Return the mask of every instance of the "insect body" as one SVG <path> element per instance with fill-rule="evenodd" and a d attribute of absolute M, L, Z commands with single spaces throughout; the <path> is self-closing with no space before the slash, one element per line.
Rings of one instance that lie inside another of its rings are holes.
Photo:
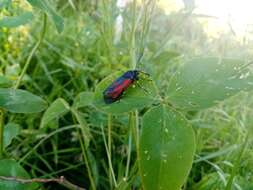
<path fill-rule="evenodd" d="M 112 83 L 103 93 L 104 100 L 106 104 L 110 104 L 120 99 L 122 96 L 125 90 L 130 86 L 136 81 L 139 80 L 139 75 L 141 71 L 135 70 L 130 70 L 126 72 Z"/>

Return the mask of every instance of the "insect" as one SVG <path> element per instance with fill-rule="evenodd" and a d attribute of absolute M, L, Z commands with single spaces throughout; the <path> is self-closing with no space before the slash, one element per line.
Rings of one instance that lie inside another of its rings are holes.
<path fill-rule="evenodd" d="M 121 76 L 114 81 L 113 81 L 111 85 L 107 87 L 103 93 L 104 101 L 106 104 L 110 104 L 117 101 L 118 100 L 120 100 L 123 94 L 135 81 L 139 80 L 139 74 L 142 73 L 148 75 L 150 75 L 146 73 L 138 70 L 130 70 L 126 72 Z"/>

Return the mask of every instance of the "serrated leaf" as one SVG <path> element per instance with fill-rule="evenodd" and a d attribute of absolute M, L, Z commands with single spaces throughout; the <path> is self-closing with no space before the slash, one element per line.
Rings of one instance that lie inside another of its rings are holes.
<path fill-rule="evenodd" d="M 40 9 L 48 15 L 53 21 L 55 25 L 58 32 L 61 33 L 63 31 L 64 27 L 64 22 L 63 18 L 56 13 L 56 12 L 48 2 L 49 1 L 43 0 L 27 0 L 32 6 Z"/>
<path fill-rule="evenodd" d="M 144 76 L 140 76 L 140 80 L 138 82 L 139 85 L 133 85 L 128 88 L 123 96 L 120 100 L 115 102 L 111 104 L 105 104 L 103 97 L 103 91 L 115 80 L 125 72 L 117 72 L 107 77 L 98 84 L 95 91 L 94 101 L 93 104 L 99 109 L 105 112 L 109 113 L 118 114 L 131 111 L 137 109 L 150 105 L 155 101 L 157 100 L 157 90 L 155 85 L 154 82 Z M 138 87 L 141 86 L 142 88 Z"/>
<path fill-rule="evenodd" d="M 58 98 L 51 104 L 44 114 L 41 121 L 41 127 L 43 127 L 48 124 L 54 120 L 57 120 L 64 115 L 70 110 L 69 104 L 63 99 L 62 98 Z"/>
<path fill-rule="evenodd" d="M 41 98 L 29 92 L 24 90 L 4 88 L 0 88 L 0 108 L 6 109 L 8 111 L 15 113 L 35 113 L 43 111 L 47 106 L 47 103 Z"/>
<path fill-rule="evenodd" d="M 169 85 L 167 92 L 167 99 L 174 105 L 179 108 L 187 110 L 197 110 L 211 107 L 219 102 L 224 100 L 230 97 L 243 90 L 247 91 L 253 89 L 253 74 L 248 67 L 244 67 L 244 61 L 237 59 L 231 59 L 225 58 L 221 59 L 214 57 L 210 57 L 206 58 L 198 57 L 200 58 L 195 58 L 185 63 L 176 73 L 172 78 Z"/>
<path fill-rule="evenodd" d="M 20 126 L 14 123 L 8 123 L 4 128 L 4 148 L 5 148 L 10 145 L 14 137 L 15 138 L 20 132 Z"/>
<path fill-rule="evenodd" d="M 0 20 L 0 27 L 6 27 L 8 28 L 17 27 L 21 25 L 24 25 L 30 22 L 33 18 L 33 14 L 30 12 L 24 12 L 26 13 L 22 13 L 21 15 L 9 17 L 6 17 Z"/>
<path fill-rule="evenodd" d="M 151 109 L 143 116 L 143 125 L 140 140 L 140 170 L 144 189 L 147 190 L 161 189 L 168 190 L 180 190 L 186 180 L 192 165 L 195 148 L 195 143 L 194 132 L 182 115 L 172 110 L 168 106 L 162 105 Z"/>
<path fill-rule="evenodd" d="M 4 159 L 5 160 L 0 160 L 0 176 L 13 177 L 15 177 L 25 179 L 29 179 L 30 177 L 28 173 L 15 161 L 14 160 L 10 160 Z M 23 184 L 19 182 L 11 181 L 4 180 L 0 179 L 0 190 L 33 190 L 38 188 L 38 185 L 35 183 L 31 183 Z"/>
<path fill-rule="evenodd" d="M 94 95 L 94 93 L 92 92 L 82 92 L 75 98 L 74 102 L 73 107 L 77 109 L 83 107 L 91 105 L 93 101 Z"/>

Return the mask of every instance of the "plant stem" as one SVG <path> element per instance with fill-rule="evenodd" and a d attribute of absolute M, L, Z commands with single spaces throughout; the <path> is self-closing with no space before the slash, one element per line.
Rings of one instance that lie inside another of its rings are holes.
<path fill-rule="evenodd" d="M 136 23 L 136 13 L 137 1 L 135 0 L 133 0 L 132 7 L 133 5 L 132 10 L 132 14 L 133 16 L 131 25 L 130 42 L 130 54 L 132 66 L 132 69 L 136 69 L 136 54 L 135 43 L 135 39 Z"/>
<path fill-rule="evenodd" d="M 114 185 L 117 189 L 118 186 L 115 175 L 112 164 L 111 156 L 110 158 L 109 153 L 108 146 L 107 144 L 105 135 L 104 130 L 102 125 L 101 128 L 103 139 L 105 146 L 108 159 L 109 165 L 109 169 L 110 169 L 114 184 Z"/>
<path fill-rule="evenodd" d="M 88 173 L 88 174 L 90 181 L 91 185 L 91 189 L 96 190 L 95 180 L 94 180 L 92 172 L 90 165 L 88 154 L 87 147 L 88 146 L 82 139 L 80 135 L 79 134 L 79 139 L 81 147 L 84 160 Z M 81 119 L 79 114 L 77 110 L 73 109 L 71 109 L 71 110 L 79 124 L 80 124 L 81 127 L 80 130 L 83 137 L 84 132 L 83 130 L 86 126 L 82 119 Z"/>
<path fill-rule="evenodd" d="M 139 173 L 141 173 L 140 170 L 141 166 L 140 168 L 140 150 L 139 146 L 140 148 L 139 143 L 140 143 L 139 136 L 140 135 L 139 132 L 139 119 L 138 112 L 136 109 L 136 111 L 132 113 L 132 131 L 135 141 L 136 146 L 137 160 L 138 165 L 139 169 Z"/>
<path fill-rule="evenodd" d="M 129 174 L 130 162 L 131 158 L 132 142 L 132 133 L 131 131 L 134 126 L 132 126 L 132 122 L 133 124 L 132 119 L 133 121 L 132 116 L 132 115 L 130 112 L 129 117 L 129 128 L 130 132 L 129 130 L 128 146 L 127 162 L 125 174 L 125 179 L 127 180 Z"/>
<path fill-rule="evenodd" d="M 108 124 L 107 128 L 108 126 L 107 130 L 108 134 L 107 133 L 108 137 L 108 155 L 110 158 L 111 161 L 111 144 L 112 146 L 111 136 L 112 120 L 112 115 L 110 114 L 108 114 Z M 109 172 L 108 171 L 109 175 L 109 179 L 111 188 L 113 183 L 112 180 L 112 176 L 110 170 L 110 168 L 108 168 Z M 110 164 L 109 162 L 109 158 L 108 160 L 108 164 Z"/>
<path fill-rule="evenodd" d="M 89 165 L 90 165 L 89 163 L 87 151 L 84 144 L 85 144 L 81 138 L 80 136 L 79 139 L 81 147 L 84 160 L 88 173 L 88 174 L 90 181 L 91 185 L 91 189 L 96 190 L 96 188 L 94 180 L 92 174 L 91 169 Z"/>
<path fill-rule="evenodd" d="M 248 133 L 244 141 L 244 142 L 241 147 L 240 152 L 239 150 L 238 156 L 234 164 L 233 169 L 230 176 L 229 181 L 227 183 L 225 190 L 232 190 L 233 182 L 237 171 L 240 166 L 240 162 L 244 151 L 247 145 L 249 137 Z"/>
<path fill-rule="evenodd" d="M 14 89 L 17 89 L 20 85 L 23 78 L 31 62 L 31 60 L 33 56 L 41 44 L 44 38 L 46 31 L 47 20 L 47 16 L 44 12 L 43 23 L 43 24 L 40 37 L 39 38 L 39 39 L 31 51 L 27 59 L 20 75 L 18 78 L 18 79 L 14 87 Z"/>
<path fill-rule="evenodd" d="M 85 190 L 85 189 L 74 184 L 70 182 L 63 176 L 62 176 L 59 178 L 53 178 L 49 179 L 37 178 L 30 179 L 20 178 L 9 176 L 0 176 L 0 179 L 6 181 L 14 182 L 22 184 L 35 183 L 48 183 L 55 182 L 63 186 L 64 186 L 69 189 Z"/>
<path fill-rule="evenodd" d="M 2 159 L 3 155 L 4 147 L 4 143 L 3 145 L 4 141 L 4 112 L 1 108 L 0 110 L 0 159 Z"/>
<path fill-rule="evenodd" d="M 23 161 L 28 157 L 42 144 L 48 139 L 55 135 L 56 134 L 57 134 L 64 131 L 76 128 L 78 126 L 73 125 L 75 126 L 68 126 L 60 128 L 52 132 L 42 139 L 34 146 L 33 146 L 29 152 L 28 152 L 18 160 L 18 164 L 19 163 L 25 162 Z"/>
<path fill-rule="evenodd" d="M 136 143 L 137 152 L 139 152 L 139 134 L 140 136 L 139 131 L 139 118 L 137 109 L 134 113 L 134 120 L 135 118 L 134 123 L 134 131 L 136 132 L 134 132 Z"/>

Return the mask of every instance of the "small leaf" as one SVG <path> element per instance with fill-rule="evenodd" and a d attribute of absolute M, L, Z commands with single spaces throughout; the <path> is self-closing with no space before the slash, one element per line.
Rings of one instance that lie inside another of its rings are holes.
<path fill-rule="evenodd" d="M 17 16 L 7 17 L 4 18 L 0 20 L 0 27 L 6 27 L 8 28 L 17 27 L 21 25 L 24 25 L 31 21 L 33 18 L 33 14 L 30 12 L 26 12 L 22 14 Z"/>
<path fill-rule="evenodd" d="M 53 21 L 56 27 L 58 32 L 61 33 L 63 31 L 64 27 L 64 21 L 62 17 L 58 15 L 48 2 L 44 0 L 27 0 L 32 6 L 40 9 L 50 17 Z"/>
<path fill-rule="evenodd" d="M 91 105 L 93 101 L 94 95 L 94 93 L 92 92 L 82 92 L 75 98 L 73 107 L 77 109 L 79 108 Z"/>
<path fill-rule="evenodd" d="M 144 78 L 144 76 L 140 76 L 140 80 L 136 81 L 140 85 L 133 85 L 128 88 L 123 96 L 120 100 L 115 102 L 111 104 L 105 104 L 103 97 L 103 91 L 115 80 L 124 73 L 122 72 L 117 72 L 107 77 L 98 84 L 95 91 L 94 104 L 95 106 L 105 112 L 110 113 L 118 114 L 145 107 L 146 106 L 151 105 L 157 98 L 157 90 L 155 86 L 154 82 L 147 78 Z M 138 87 L 142 85 L 142 88 Z"/>
<path fill-rule="evenodd" d="M 58 120 L 61 116 L 65 115 L 70 109 L 69 105 L 68 104 L 64 99 L 60 98 L 58 98 L 51 104 L 44 114 L 41 121 L 41 127 L 43 127 L 48 124 L 54 120 Z"/>
<path fill-rule="evenodd" d="M 197 110 L 207 108 L 212 106 L 230 97 L 243 90 L 248 91 L 253 89 L 253 73 L 248 69 L 250 68 L 244 65 L 244 61 L 237 59 L 221 59 L 213 57 L 203 58 L 195 58 L 188 62 L 184 64 L 172 78 L 169 85 L 167 92 L 168 97 L 166 98 L 174 105 L 182 109 L 191 110 Z"/>
<path fill-rule="evenodd" d="M 140 141 L 140 168 L 144 190 L 157 190 L 161 189 L 168 190 L 180 190 L 186 180 L 192 165 L 195 148 L 195 143 L 194 132 L 185 119 L 178 113 L 172 110 L 168 106 L 162 105 L 152 109 L 146 113 L 143 118 L 143 126 Z"/>
<path fill-rule="evenodd" d="M 14 137 L 15 138 L 20 132 L 20 126 L 14 123 L 8 123 L 4 128 L 4 148 L 5 148 L 9 145 L 10 145 Z"/>
<path fill-rule="evenodd" d="M 43 111 L 47 106 L 47 104 L 44 100 L 37 96 L 29 92 L 24 90 L 14 89 L 0 88 L 0 108 L 6 109 L 8 111 L 15 113 L 34 113 Z"/>
<path fill-rule="evenodd" d="M 13 177 L 15 177 L 25 179 L 30 179 L 30 177 L 28 173 L 15 161 L 14 160 L 10 160 L 4 159 L 5 160 L 0 160 L 0 176 Z M 23 184 L 19 182 L 11 181 L 4 180 L 0 179 L 0 190 L 33 190 L 38 188 L 38 185 L 35 183 L 31 183 Z"/>
<path fill-rule="evenodd" d="M 8 87 L 12 85 L 12 81 L 11 81 L 7 78 L 4 76 L 0 76 L 0 87 Z"/>

